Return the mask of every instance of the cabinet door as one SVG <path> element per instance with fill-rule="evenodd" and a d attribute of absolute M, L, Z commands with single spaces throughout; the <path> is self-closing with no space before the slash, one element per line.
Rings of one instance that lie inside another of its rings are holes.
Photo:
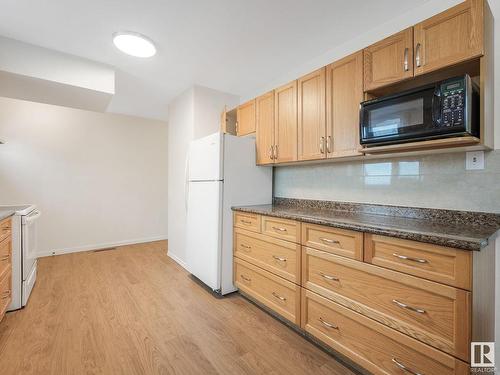
<path fill-rule="evenodd" d="M 468 0 L 414 26 L 415 59 L 415 75 L 419 75 L 468 60 L 483 55 L 483 17 L 484 7 L 483 0 Z"/>
<path fill-rule="evenodd" d="M 320 159 L 326 157 L 326 121 L 325 98 L 325 68 L 322 68 L 297 80 L 298 90 L 298 160 L 303 160 Z"/>
<path fill-rule="evenodd" d="M 297 81 L 294 81 L 275 90 L 275 162 L 288 162 L 297 160 Z"/>
<path fill-rule="evenodd" d="M 257 164 L 263 165 L 264 164 L 270 164 L 274 163 L 274 92 L 272 91 L 261 96 L 256 99 L 256 114 L 257 118 L 256 131 L 256 158 Z"/>
<path fill-rule="evenodd" d="M 331 64 L 327 68 L 327 143 L 326 141 L 328 157 L 338 157 L 360 155 L 358 149 L 360 148 L 359 139 L 359 107 L 360 103 L 363 99 L 363 53 L 360 51 Z"/>
<path fill-rule="evenodd" d="M 364 49 L 364 90 L 367 91 L 380 87 L 392 84 L 413 77 L 413 28 L 409 28 L 400 32 L 370 46 Z"/>
<path fill-rule="evenodd" d="M 241 136 L 253 133 L 255 132 L 256 120 L 255 99 L 242 104 L 238 107 L 237 114 L 237 135 Z"/>

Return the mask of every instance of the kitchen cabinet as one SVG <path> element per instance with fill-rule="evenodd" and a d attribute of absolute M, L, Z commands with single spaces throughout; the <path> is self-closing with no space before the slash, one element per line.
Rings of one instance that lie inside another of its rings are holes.
<path fill-rule="evenodd" d="M 256 161 L 258 165 L 273 164 L 274 162 L 275 155 L 274 132 L 274 90 L 261 96 L 256 99 Z"/>
<path fill-rule="evenodd" d="M 326 69 L 326 124 L 327 128 L 326 141 L 326 153 L 328 158 L 352 156 L 360 155 L 359 132 L 359 108 L 360 104 L 363 100 L 363 52 L 360 51 L 330 64 Z"/>
<path fill-rule="evenodd" d="M 237 125 L 236 127 L 237 131 L 237 135 L 240 136 L 247 135 L 255 132 L 256 124 L 256 117 L 255 98 L 239 106 L 237 110 Z"/>
<path fill-rule="evenodd" d="M 9 218 L 0 221 L 0 321 L 2 320 L 8 307 L 12 300 L 12 240 L 11 219 Z"/>
<path fill-rule="evenodd" d="M 364 90 L 367 91 L 383 86 L 395 83 L 413 77 L 413 28 L 410 27 L 370 46 L 364 49 L 363 53 L 364 63 Z"/>
<path fill-rule="evenodd" d="M 224 106 L 224 110 L 221 113 L 220 124 L 221 132 L 225 134 L 229 134 L 236 135 L 236 123 L 237 121 L 236 116 L 237 110 L 236 108 L 232 110 L 227 110 L 227 106 Z"/>
<path fill-rule="evenodd" d="M 275 143 L 274 152 L 275 163 L 297 161 L 297 80 L 274 90 L 275 119 L 274 139 Z"/>
<path fill-rule="evenodd" d="M 484 4 L 483 0 L 468 0 L 414 26 L 415 75 L 419 75 L 462 62 L 483 55 L 483 20 Z"/>
<path fill-rule="evenodd" d="M 298 89 L 298 160 L 309 160 L 326 158 L 326 121 L 325 98 L 325 92 L 326 68 L 322 68 L 298 79 L 297 83 Z"/>

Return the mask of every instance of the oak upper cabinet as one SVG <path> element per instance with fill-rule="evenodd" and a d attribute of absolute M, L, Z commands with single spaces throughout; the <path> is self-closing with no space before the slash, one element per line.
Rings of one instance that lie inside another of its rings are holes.
<path fill-rule="evenodd" d="M 326 66 L 326 106 L 327 128 L 326 153 L 329 158 L 352 156 L 360 155 L 359 132 L 359 107 L 360 103 L 363 99 L 363 52 L 360 51 Z"/>
<path fill-rule="evenodd" d="M 376 43 L 364 49 L 364 90 L 368 91 L 413 77 L 413 28 L 411 27 Z"/>
<path fill-rule="evenodd" d="M 273 164 L 274 162 L 275 155 L 274 136 L 274 90 L 261 96 L 256 99 L 256 161 L 258 165 Z"/>
<path fill-rule="evenodd" d="M 241 136 L 249 134 L 254 133 L 256 128 L 256 113 L 255 98 L 239 106 L 237 110 L 237 135 Z"/>
<path fill-rule="evenodd" d="M 414 26 L 415 75 L 419 75 L 462 62 L 483 55 L 484 51 L 483 37 L 484 29 L 484 0 L 468 0 L 464 2 L 422 22 Z"/>
<path fill-rule="evenodd" d="M 326 121 L 325 98 L 326 68 L 321 68 L 297 80 L 298 92 L 298 160 L 308 160 L 325 158 L 326 154 Z"/>
<path fill-rule="evenodd" d="M 275 148 L 274 146 L 275 163 L 297 161 L 297 81 L 292 82 L 274 90 L 275 125 L 274 138 Z"/>

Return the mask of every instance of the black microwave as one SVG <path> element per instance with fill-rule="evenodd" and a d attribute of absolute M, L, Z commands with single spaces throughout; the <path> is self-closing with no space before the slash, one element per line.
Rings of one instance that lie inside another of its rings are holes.
<path fill-rule="evenodd" d="M 363 102 L 360 106 L 360 144 L 368 146 L 400 143 L 441 138 L 455 136 L 465 136 L 469 135 L 479 137 L 479 88 L 468 75 L 464 75 L 395 94 Z"/>

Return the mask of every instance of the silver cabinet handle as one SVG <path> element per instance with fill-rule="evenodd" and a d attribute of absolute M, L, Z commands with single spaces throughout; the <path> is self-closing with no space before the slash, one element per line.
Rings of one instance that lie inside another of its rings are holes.
<path fill-rule="evenodd" d="M 422 314 L 424 314 L 426 311 L 423 309 L 410 306 L 395 299 L 393 299 L 392 302 L 398 306 L 402 308 L 406 309 Z"/>
<path fill-rule="evenodd" d="M 404 71 L 408 71 L 409 70 L 408 55 L 409 51 L 408 46 L 406 49 L 405 47 L 404 54 Z"/>
<path fill-rule="evenodd" d="M 327 137 L 326 145 L 327 153 L 331 153 L 332 152 L 331 149 L 332 137 L 330 136 Z"/>
<path fill-rule="evenodd" d="M 244 280 L 248 282 L 251 282 L 251 278 L 249 278 L 243 275 L 240 275 L 240 277 Z"/>
<path fill-rule="evenodd" d="M 285 228 L 281 227 L 277 227 L 273 226 L 272 229 L 276 231 L 282 232 L 286 232 L 288 230 Z"/>
<path fill-rule="evenodd" d="M 270 147 L 268 155 L 271 160 L 275 159 L 274 158 L 274 145 L 270 146 Z"/>
<path fill-rule="evenodd" d="M 240 219 L 240 222 L 247 225 L 251 225 L 252 223 L 252 222 L 248 220 Z"/>
<path fill-rule="evenodd" d="M 271 256 L 276 260 L 283 262 L 285 262 L 288 260 L 285 258 L 273 255 Z"/>
<path fill-rule="evenodd" d="M 249 252 L 251 248 L 252 247 L 244 244 L 240 244 L 240 247 L 244 249 L 244 251 Z"/>
<path fill-rule="evenodd" d="M 1 256 L 0 261 L 2 261 L 6 260 L 10 258 L 10 255 L 7 255 L 2 257 Z"/>
<path fill-rule="evenodd" d="M 421 59 L 420 55 L 421 45 L 420 43 L 417 43 L 415 53 L 415 58 L 416 66 L 419 67 L 421 66 Z"/>
<path fill-rule="evenodd" d="M 396 253 L 394 253 L 391 255 L 400 259 L 407 260 L 419 263 L 428 263 L 428 260 L 424 259 L 415 258 L 406 256 L 405 255 L 401 255 Z"/>
<path fill-rule="evenodd" d="M 282 301 L 286 301 L 286 298 L 279 295 L 275 292 L 272 292 L 272 295 L 276 298 Z"/>
<path fill-rule="evenodd" d="M 2 227 L 2 231 L 6 232 L 4 231 L 8 231 L 12 228 L 8 227 L 4 227 L 3 229 Z"/>
<path fill-rule="evenodd" d="M 9 289 L 8 291 L 4 292 L 4 293 L 1 297 L 2 300 L 8 298 L 10 296 L 11 292 Z"/>
<path fill-rule="evenodd" d="M 272 159 L 276 159 L 274 160 L 278 159 L 278 145 L 274 145 L 274 158 Z"/>
<path fill-rule="evenodd" d="M 319 143 L 320 153 L 323 154 L 324 154 L 325 150 L 324 149 L 324 145 L 325 137 L 320 137 L 320 145 Z"/>
<path fill-rule="evenodd" d="M 400 369 L 413 375 L 424 375 L 424 374 L 417 372 L 414 371 L 410 369 L 404 365 L 395 358 L 392 358 L 392 362 L 396 364 Z"/>
<path fill-rule="evenodd" d="M 334 240 L 326 238 L 320 237 L 319 239 L 322 241 L 326 243 L 333 244 L 340 244 L 340 241 L 336 240 Z"/>
<path fill-rule="evenodd" d="M 330 323 L 326 321 L 321 317 L 320 316 L 319 320 L 322 324 L 329 328 L 338 330 L 339 328 L 338 326 Z"/>
<path fill-rule="evenodd" d="M 328 275 L 322 272 L 318 273 L 324 278 L 328 280 L 335 281 L 340 281 L 340 279 L 338 277 L 334 276 Z"/>

